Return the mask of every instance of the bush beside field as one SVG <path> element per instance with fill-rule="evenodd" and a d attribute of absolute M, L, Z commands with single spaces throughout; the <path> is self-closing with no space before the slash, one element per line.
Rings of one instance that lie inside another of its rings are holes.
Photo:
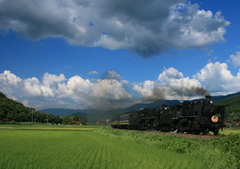
<path fill-rule="evenodd" d="M 161 149 L 165 149 L 185 155 L 189 155 L 203 162 L 206 168 L 222 169 L 231 168 L 240 168 L 240 161 L 239 163 L 240 156 L 239 151 L 240 153 L 240 134 L 230 134 L 229 136 L 207 140 L 196 139 L 192 138 L 186 138 L 173 135 L 163 134 L 147 133 L 145 132 L 135 131 L 119 130 L 107 128 L 102 128 L 95 131 L 102 134 L 124 140 L 137 143 L 144 144 Z"/>

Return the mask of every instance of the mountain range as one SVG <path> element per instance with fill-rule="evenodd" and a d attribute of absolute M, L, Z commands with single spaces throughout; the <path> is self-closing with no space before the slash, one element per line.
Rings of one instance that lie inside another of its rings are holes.
<path fill-rule="evenodd" d="M 85 116 L 88 118 L 88 122 L 105 121 L 106 119 L 110 119 L 116 115 L 124 113 L 130 111 L 136 111 L 141 109 L 142 108 L 146 108 L 161 107 L 163 103 L 164 104 L 167 106 L 168 106 L 179 103 L 179 100 L 158 100 L 151 103 L 141 103 L 135 104 L 129 107 L 116 109 L 106 110 L 89 109 L 85 110 L 68 109 L 54 108 L 40 110 L 38 111 L 43 112 L 48 114 L 52 114 L 56 116 L 69 115 L 76 115 Z M 213 101 L 218 101 L 226 99 L 230 97 L 236 96 L 239 95 L 240 97 L 240 92 L 236 93 L 223 96 L 214 96 L 210 99 Z"/>

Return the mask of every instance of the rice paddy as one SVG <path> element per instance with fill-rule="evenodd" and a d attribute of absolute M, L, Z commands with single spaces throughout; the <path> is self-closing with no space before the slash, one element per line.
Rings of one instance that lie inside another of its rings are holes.
<path fill-rule="evenodd" d="M 137 143 L 103 135 L 93 131 L 95 127 L 88 126 L 83 127 L 41 126 L 24 127 L 14 126 L 0 126 L 0 168 L 9 169 L 41 169 L 52 169 L 81 168 L 112 169 L 125 169 L 158 168 L 177 168 L 204 168 L 202 162 L 195 158 L 189 155 L 185 155 L 166 150 L 157 149 L 154 147 L 144 144 Z"/>

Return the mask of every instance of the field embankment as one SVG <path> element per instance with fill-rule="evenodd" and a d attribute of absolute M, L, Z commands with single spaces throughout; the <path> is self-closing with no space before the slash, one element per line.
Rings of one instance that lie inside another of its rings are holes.
<path fill-rule="evenodd" d="M 51 131 L 49 130 L 56 131 L 87 131 L 96 130 L 94 129 L 99 128 L 99 126 L 90 125 L 92 126 L 84 125 L 45 125 L 41 124 L 27 125 L 12 125 L 6 124 L 8 125 L 0 125 L 0 131 L 1 129 L 12 130 L 40 130 Z"/>

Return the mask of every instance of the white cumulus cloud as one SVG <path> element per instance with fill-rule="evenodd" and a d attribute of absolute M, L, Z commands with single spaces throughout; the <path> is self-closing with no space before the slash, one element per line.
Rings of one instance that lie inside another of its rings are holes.
<path fill-rule="evenodd" d="M 235 55 L 230 55 L 230 60 L 231 58 L 232 64 L 236 67 L 240 67 L 240 51 L 235 53 L 237 54 Z"/>
<path fill-rule="evenodd" d="M 228 65 L 225 63 L 215 62 L 217 63 L 209 63 L 202 69 L 200 71 L 196 76 L 200 81 L 205 83 L 206 88 L 214 93 L 226 92 L 235 92 L 240 90 L 240 74 L 239 72 L 237 76 L 233 76 L 229 70 L 228 69 Z"/>
<path fill-rule="evenodd" d="M 108 71 L 106 77 L 106 78 L 113 79 L 120 79 L 123 77 L 115 71 Z"/>
<path fill-rule="evenodd" d="M 88 73 L 89 75 L 94 74 L 98 74 L 98 72 L 96 71 L 92 71 Z"/>
<path fill-rule="evenodd" d="M 136 53 L 144 57 L 149 57 L 160 54 L 163 52 L 168 52 L 172 49 L 180 50 L 181 49 L 197 49 L 216 42 L 223 42 L 226 31 L 225 27 L 231 23 L 224 19 L 220 12 L 214 13 L 199 8 L 198 4 L 192 4 L 186 0 L 154 0 L 150 1 L 128 0 L 116 0 L 112 1 L 106 0 L 70 0 L 66 1 L 60 0 L 30 0 L 7 0 L 0 2 L 0 29 L 7 30 L 12 30 L 18 33 L 19 36 L 33 40 L 37 40 L 48 37 L 60 37 L 66 39 L 71 45 L 86 46 L 101 46 L 108 49 L 121 49 L 123 48 Z"/>
<path fill-rule="evenodd" d="M 39 108 L 54 107 L 58 107 L 60 106 L 74 108 L 96 108 L 103 109 L 119 107 L 131 104 L 131 95 L 124 89 L 123 84 L 115 79 L 99 79 L 92 83 L 89 79 L 84 79 L 79 76 L 74 76 L 68 79 L 67 80 L 63 74 L 58 75 L 46 73 L 43 76 L 41 80 L 34 77 L 26 79 L 22 79 L 18 77 L 9 71 L 4 71 L 4 73 L 0 74 L 0 91 L 7 95 L 9 97 L 22 102 L 27 105 L 35 105 Z"/>

